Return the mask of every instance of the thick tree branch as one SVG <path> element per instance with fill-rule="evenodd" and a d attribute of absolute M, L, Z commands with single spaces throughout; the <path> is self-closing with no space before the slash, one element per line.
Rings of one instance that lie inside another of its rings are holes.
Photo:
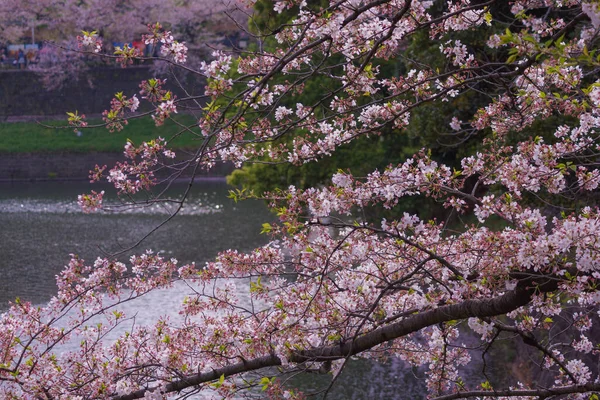
<path fill-rule="evenodd" d="M 357 338 L 353 341 L 348 341 L 338 346 L 330 346 L 317 348 L 296 353 L 290 357 L 290 361 L 298 363 L 309 361 L 324 361 L 342 358 L 351 355 L 360 353 L 385 342 L 401 337 L 439 323 L 454 320 L 464 319 L 472 317 L 489 317 L 507 313 L 527 304 L 531 298 L 531 291 L 519 287 L 496 298 L 480 300 L 467 300 L 461 303 L 443 306 L 432 310 L 420 313 L 393 324 L 382 327 Z"/>
<path fill-rule="evenodd" d="M 541 389 L 505 390 L 483 391 L 485 390 L 463 392 L 437 397 L 433 400 L 446 400 L 461 399 L 484 396 L 487 397 L 509 397 L 530 396 L 534 396 L 538 399 L 543 399 L 555 396 L 576 393 L 596 392 L 600 391 L 600 384 L 596 383 L 589 383 L 591 384 L 557 387 L 550 389 Z"/>
<path fill-rule="evenodd" d="M 281 365 L 281 361 L 276 355 L 269 355 L 242 362 L 235 364 L 190 376 L 186 378 L 168 384 L 166 387 L 166 392 L 177 392 L 187 388 L 199 385 L 203 383 L 219 379 L 222 375 L 226 377 L 238 374 L 268 367 Z M 148 389 L 141 389 L 126 395 L 112 397 L 115 400 L 130 400 L 143 398 Z"/>
<path fill-rule="evenodd" d="M 423 312 L 365 334 L 353 340 L 349 340 L 339 345 L 333 346 L 326 346 L 297 352 L 290 355 L 289 361 L 294 363 L 315 362 L 324 362 L 343 358 L 366 351 L 385 342 L 399 338 L 418 331 L 424 328 L 443 322 L 474 317 L 483 318 L 505 314 L 527 304 L 531 299 L 532 291 L 519 285 L 517 288 L 498 297 L 480 300 L 467 300 L 457 304 L 447 305 L 431 310 Z M 263 368 L 282 365 L 282 360 L 274 354 L 256 358 L 198 374 L 170 383 L 166 387 L 167 392 L 174 392 L 215 380 L 223 375 L 226 377 Z M 126 395 L 113 397 L 114 400 L 130 400 L 142 398 L 148 390 L 142 389 Z"/>

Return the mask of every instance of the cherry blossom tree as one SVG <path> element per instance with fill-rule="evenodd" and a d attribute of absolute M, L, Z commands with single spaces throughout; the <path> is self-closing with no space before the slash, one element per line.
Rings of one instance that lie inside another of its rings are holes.
<path fill-rule="evenodd" d="M 426 148 L 401 163 L 357 177 L 349 170 L 338 171 L 325 185 L 301 190 L 293 186 L 266 193 L 232 192 L 236 201 L 248 197 L 266 198 L 280 222 L 263 226 L 263 233 L 273 237 L 269 244 L 246 254 L 230 249 L 205 265 L 183 265 L 148 251 L 127 261 L 101 257 L 90 264 L 75 256 L 57 279 L 59 293 L 44 308 L 17 301 L 2 317 L 0 391 L 5 398 L 72 399 L 183 398 L 197 392 L 218 397 L 304 398 L 276 377 L 299 371 L 330 371 L 336 377 L 353 355 L 377 360 L 397 356 L 412 365 L 425 367 L 428 395 L 434 399 L 485 398 L 553 398 L 594 399 L 600 391 L 598 326 L 600 263 L 600 218 L 597 206 L 600 99 L 598 39 L 600 8 L 597 3 L 577 0 L 454 1 L 442 2 L 411 0 L 333 1 L 322 6 L 289 0 L 274 2 L 273 10 L 295 16 L 277 29 L 257 34 L 257 50 L 237 58 L 219 51 L 195 73 L 208 79 L 204 98 L 176 98 L 154 77 L 140 83 L 140 94 L 118 93 L 104 117 L 108 129 L 121 129 L 143 100 L 154 106 L 151 114 L 158 126 L 176 113 L 182 102 L 198 101 L 198 121 L 171 138 L 124 146 L 127 162 L 91 171 L 92 180 L 107 179 L 126 200 L 142 203 L 166 201 L 158 197 L 138 201 L 136 195 L 159 183 L 158 170 L 170 181 L 190 170 L 210 169 L 217 163 L 317 163 L 353 140 L 386 132 L 400 136 L 411 123 L 411 114 L 430 104 L 454 103 L 475 92 L 487 101 L 470 115 L 448 113 L 443 131 L 457 143 L 477 142 L 453 163 L 444 163 Z M 153 326 L 137 326 L 120 305 L 179 280 L 187 282 L 190 292 L 177 310 L 164 310 Z M 536 380 L 499 383 L 485 372 L 490 352 L 507 344 L 528 347 L 531 360 L 543 374 Z M 186 68 L 186 46 L 159 24 L 150 25 L 144 41 L 163 44 L 162 58 L 177 68 Z M 453 223 L 401 212 L 403 198 L 432 198 L 463 219 Z M 409 42 L 421 34 L 438 43 L 439 66 L 427 53 L 412 59 L 404 53 Z M 198 147 L 192 154 L 177 156 L 168 148 L 181 135 L 197 135 Z M 317 100 L 307 104 L 296 100 L 313 81 L 324 82 Z M 103 193 L 93 192 L 78 199 L 88 213 L 102 207 Z M 375 206 L 395 211 L 396 218 L 366 219 L 364 211 Z M 384 74 L 385 63 L 398 57 L 409 67 L 404 74 Z M 103 54 L 95 33 L 88 31 L 79 40 L 92 53 Z M 105 56 L 119 59 L 125 64 L 141 55 L 123 48 Z M 464 367 L 483 361 L 480 382 L 463 375 Z M 550 129 L 531 136 L 531 126 L 549 120 L 559 121 Z M 78 128 L 86 125 L 85 117 L 71 112 L 69 122 Z M 60 352 L 62 343 L 76 341 L 77 350 Z M 118 328 L 126 331 L 115 340 L 105 338 Z"/>
<path fill-rule="evenodd" d="M 110 60 L 91 59 L 76 51 L 78 47 L 75 38 L 83 32 L 94 32 L 97 45 L 119 43 L 119 47 L 131 48 L 131 43 L 145 31 L 148 24 L 152 24 L 159 20 L 180 36 L 179 40 L 186 42 L 188 47 L 199 55 L 207 52 L 207 45 L 222 39 L 222 35 L 229 34 L 240 30 L 239 24 L 244 24 L 246 16 L 245 6 L 229 0 L 182 1 L 178 0 L 146 0 L 142 1 L 130 0 L 46 0 L 42 1 L 32 0 L 16 1 L 0 0 L 0 42 L 22 43 L 26 37 L 45 43 L 39 54 L 39 61 L 32 67 L 42 75 L 44 86 L 48 89 L 60 88 L 64 83 L 81 80 L 90 80 L 92 76 L 82 76 L 90 66 L 96 66 L 105 64 L 114 65 Z M 158 70 L 163 65 L 155 65 Z"/>
<path fill-rule="evenodd" d="M 164 25 L 181 26 L 193 23 L 198 24 L 218 17 L 225 12 L 233 12 L 240 7 L 234 2 L 220 1 L 198 1 L 156 0 L 134 1 L 110 0 L 106 1 L 92 0 L 81 1 L 77 0 L 26 0 L 18 2 L 4 0 L 0 2 L 0 40 L 18 41 L 24 36 L 28 35 L 32 27 L 36 28 L 44 40 L 55 40 L 72 39 L 83 30 L 96 30 L 112 41 L 125 42 L 133 40 L 145 31 L 145 26 L 160 20 Z"/>

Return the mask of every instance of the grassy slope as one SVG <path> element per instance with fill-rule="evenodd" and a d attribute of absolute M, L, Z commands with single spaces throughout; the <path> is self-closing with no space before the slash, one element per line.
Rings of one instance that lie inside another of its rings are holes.
<path fill-rule="evenodd" d="M 167 138 L 172 148 L 190 148 L 196 145 L 197 141 L 188 131 L 175 138 L 172 137 L 183 130 L 173 121 L 167 121 L 164 126 L 155 127 L 154 122 L 149 116 L 141 119 L 131 120 L 127 126 L 120 132 L 110 133 L 105 127 L 81 129 L 82 134 L 78 137 L 72 128 L 47 128 L 34 122 L 14 123 L 0 123 L 0 153 L 53 152 L 121 152 L 128 138 L 136 144 L 159 137 Z M 194 125 L 194 119 L 190 115 L 177 116 L 178 122 L 187 126 Z M 68 123 L 60 121 L 52 121 L 43 124 L 59 127 L 64 127 Z M 100 121 L 90 121 L 90 125 L 102 123 Z"/>

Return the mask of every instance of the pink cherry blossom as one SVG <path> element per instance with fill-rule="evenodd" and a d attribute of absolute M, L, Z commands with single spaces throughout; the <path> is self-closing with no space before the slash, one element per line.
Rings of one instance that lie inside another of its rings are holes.
<path fill-rule="evenodd" d="M 9 398 L 159 398 L 177 396 L 304 398 L 276 374 L 310 370 L 339 374 L 353 356 L 380 361 L 395 357 L 424 372 L 423 382 L 429 398 L 585 398 L 600 390 L 598 336 L 594 334 L 600 313 L 600 212 L 595 201 L 600 181 L 598 158 L 600 125 L 597 47 L 597 8 L 591 2 L 515 0 L 507 6 L 492 2 L 450 1 L 340 1 L 315 8 L 300 0 L 274 2 L 273 11 L 293 16 L 275 31 L 254 32 L 256 50 L 238 54 L 220 49 L 195 67 L 187 64 L 188 50 L 176 30 L 152 23 L 142 38 L 148 45 L 161 45 L 161 62 L 204 79 L 201 89 L 184 87 L 178 98 L 165 88 L 165 79 L 149 78 L 140 83 L 140 96 L 117 93 L 103 119 L 110 130 L 126 129 L 126 121 L 147 108 L 158 128 L 176 113 L 189 111 L 195 119 L 170 137 L 124 145 L 125 161 L 90 171 L 90 179 L 110 181 L 127 207 L 143 204 L 162 201 L 152 190 L 163 175 L 168 183 L 186 171 L 196 174 L 224 162 L 243 164 L 318 163 L 362 137 L 385 144 L 406 133 L 440 139 L 385 167 L 357 174 L 358 166 L 345 166 L 315 187 L 287 186 L 262 194 L 239 189 L 230 194 L 236 200 L 263 199 L 276 214 L 277 222 L 262 224 L 269 243 L 250 251 L 226 250 L 205 264 L 181 264 L 149 250 L 125 260 L 102 257 L 89 264 L 75 255 L 57 278 L 58 294 L 46 305 L 38 307 L 16 300 L 0 318 L 0 395 Z M 187 294 L 174 309 L 157 310 L 154 322 L 141 326 L 120 305 L 154 291 L 182 284 Z M 503 358 L 509 345 L 519 361 L 537 365 L 526 374 L 488 380 L 490 357 Z M 85 212 L 100 208 L 104 192 L 78 197 Z M 199 145 L 175 153 L 169 146 L 183 135 L 191 135 Z M 141 55 L 125 46 L 110 56 L 128 64 Z M 429 202 L 440 205 L 437 218 L 424 218 Z M 91 32 L 80 39 L 81 46 L 94 46 L 95 36 Z M 69 123 L 83 128 L 83 116 L 71 112 Z M 60 353 L 59 346 L 75 342 L 75 350 Z M 122 328 L 124 333 L 109 341 L 108 334 Z M 422 106 L 433 110 L 441 115 L 423 115 Z M 421 119 L 429 117 L 440 124 L 432 127 Z M 414 134 L 413 125 L 433 130 Z M 417 48 L 427 42 L 435 54 Z M 182 82 L 176 72 L 169 81 Z"/>

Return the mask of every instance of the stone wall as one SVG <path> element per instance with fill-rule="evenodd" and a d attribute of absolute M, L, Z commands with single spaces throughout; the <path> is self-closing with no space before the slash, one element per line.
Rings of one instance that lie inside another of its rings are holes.
<path fill-rule="evenodd" d="M 42 85 L 40 75 L 36 72 L 28 70 L 0 70 L 0 122 L 5 121 L 14 116 L 43 115 L 64 115 L 68 111 L 77 111 L 88 115 L 99 114 L 110 107 L 110 102 L 116 92 L 123 91 L 126 95 L 130 96 L 139 92 L 139 82 L 153 77 L 149 67 L 145 66 L 135 66 L 126 68 L 105 68 L 89 71 L 88 76 L 66 85 L 58 90 L 46 91 Z M 201 81 L 196 82 L 189 79 L 186 83 L 186 89 L 192 94 L 201 93 L 204 85 Z M 181 98 L 184 94 L 168 79 L 168 88 Z"/>
<path fill-rule="evenodd" d="M 16 153 L 10 154 L 0 153 L 0 181 L 47 180 L 88 180 L 89 172 L 96 164 L 109 166 L 109 168 L 118 161 L 124 161 L 123 153 Z M 233 170 L 233 165 L 219 165 L 207 173 L 203 171 L 199 171 L 198 175 L 205 176 L 225 176 Z"/>
<path fill-rule="evenodd" d="M 89 71 L 91 86 L 85 78 L 67 85 L 58 90 L 46 91 L 43 87 L 40 76 L 36 71 L 0 70 L 0 122 L 26 120 L 31 116 L 43 117 L 65 116 L 66 111 L 78 111 L 89 116 L 98 115 L 111 106 L 110 102 L 116 92 L 121 91 L 130 96 L 139 92 L 139 82 L 153 77 L 149 66 L 134 66 L 126 68 L 105 68 Z M 43 180 L 54 179 L 67 180 L 88 179 L 89 172 L 96 164 L 112 166 L 118 161 L 123 161 L 123 153 L 28 153 L 12 154 L 0 153 L 0 181 L 25 180 Z M 203 92 L 204 82 L 188 78 L 185 83 L 187 92 L 193 95 Z M 234 169 L 230 166 L 222 166 L 211 171 L 209 176 L 225 176 Z M 180 98 L 184 97 L 184 93 L 174 84 L 174 80 L 167 80 L 167 89 L 171 90 Z M 186 104 L 179 104 L 184 111 Z"/>

